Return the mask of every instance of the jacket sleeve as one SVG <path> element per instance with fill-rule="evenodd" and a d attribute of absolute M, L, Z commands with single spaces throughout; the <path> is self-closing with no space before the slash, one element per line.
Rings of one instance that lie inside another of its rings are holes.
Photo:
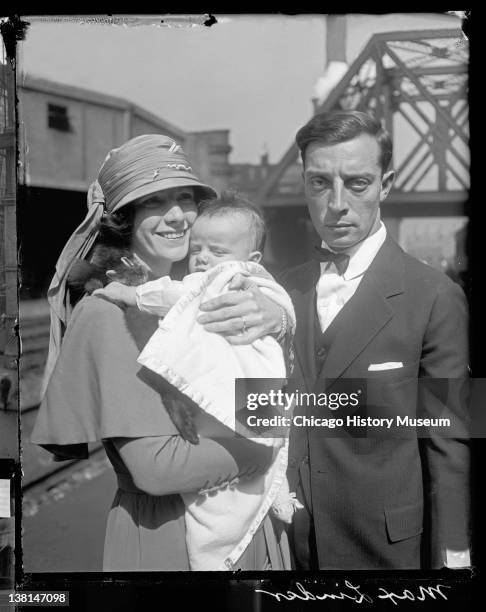
<path fill-rule="evenodd" d="M 202 439 L 198 445 L 192 445 L 179 436 L 160 436 L 134 439 L 124 438 L 116 438 L 113 442 L 124 464 L 137 487 L 148 494 L 158 496 L 191 492 L 202 492 L 212 488 L 217 489 L 225 486 L 236 478 L 241 479 L 250 478 L 265 471 L 269 467 L 272 457 L 272 449 L 245 439 Z"/>
<path fill-rule="evenodd" d="M 422 416 L 450 418 L 450 427 L 430 427 L 427 436 L 421 440 L 425 468 L 426 488 L 426 499 L 430 512 L 429 516 L 431 535 L 431 560 L 433 568 L 445 565 L 447 551 L 463 551 L 469 549 L 470 464 L 468 399 L 467 386 L 468 364 L 468 322 L 466 297 L 458 285 L 447 280 L 439 287 L 424 337 L 421 362 L 419 397 Z"/>

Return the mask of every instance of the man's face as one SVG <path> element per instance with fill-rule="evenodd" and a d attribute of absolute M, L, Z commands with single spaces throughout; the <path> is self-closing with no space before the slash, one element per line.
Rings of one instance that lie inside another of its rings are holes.
<path fill-rule="evenodd" d="M 330 145 L 314 142 L 308 145 L 305 153 L 304 176 L 305 195 L 313 225 L 320 236 L 331 249 L 338 251 L 348 249 L 359 243 L 378 229 L 380 224 L 379 205 L 386 197 L 393 183 L 394 171 L 389 171 L 383 175 L 380 163 L 380 148 L 376 139 L 367 134 L 363 134 L 347 142 Z"/>

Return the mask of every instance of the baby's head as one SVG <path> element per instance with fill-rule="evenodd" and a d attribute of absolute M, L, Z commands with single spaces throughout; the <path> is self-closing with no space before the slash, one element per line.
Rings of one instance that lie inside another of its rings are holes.
<path fill-rule="evenodd" d="M 257 262 L 261 260 L 264 246 L 266 230 L 263 216 L 259 209 L 251 202 L 231 191 L 224 191 L 218 199 L 201 203 L 199 214 L 191 229 L 189 252 L 189 273 L 205 271 L 225 261 L 250 261 Z"/>

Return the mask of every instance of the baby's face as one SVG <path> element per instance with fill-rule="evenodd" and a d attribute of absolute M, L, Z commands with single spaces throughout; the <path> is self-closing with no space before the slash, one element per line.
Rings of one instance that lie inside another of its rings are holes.
<path fill-rule="evenodd" d="M 252 238 L 246 217 L 237 213 L 229 215 L 197 218 L 191 229 L 189 251 L 189 272 L 203 272 L 225 261 L 247 261 L 252 259 Z"/>

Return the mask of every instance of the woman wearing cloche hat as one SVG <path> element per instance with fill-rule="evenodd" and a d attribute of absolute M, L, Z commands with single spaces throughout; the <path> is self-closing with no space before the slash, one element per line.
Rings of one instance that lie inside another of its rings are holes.
<path fill-rule="evenodd" d="M 53 453 L 58 460 L 87 457 L 87 444 L 101 439 L 116 474 L 118 487 L 107 521 L 103 571 L 189 570 L 189 563 L 185 541 L 184 506 L 180 494 L 211 488 L 249 471 L 265 469 L 272 461 L 269 449 L 245 439 L 201 439 L 199 445 L 192 445 L 181 436 L 164 408 L 164 403 L 181 401 L 160 378 L 140 368 L 136 361 L 140 351 L 157 326 L 157 318 L 132 308 L 123 310 L 110 302 L 85 294 L 107 282 L 106 271 L 113 270 L 128 283 L 135 284 L 170 273 L 172 265 L 187 255 L 190 229 L 197 215 L 199 201 L 217 196 L 213 189 L 199 181 L 179 144 L 163 135 L 145 135 L 134 138 L 108 154 L 88 195 L 88 215 L 69 240 L 58 261 L 48 295 L 51 308 L 51 335 L 44 396 L 31 440 Z M 268 521 L 257 532 L 235 569 L 282 569 L 274 533 Z"/>

